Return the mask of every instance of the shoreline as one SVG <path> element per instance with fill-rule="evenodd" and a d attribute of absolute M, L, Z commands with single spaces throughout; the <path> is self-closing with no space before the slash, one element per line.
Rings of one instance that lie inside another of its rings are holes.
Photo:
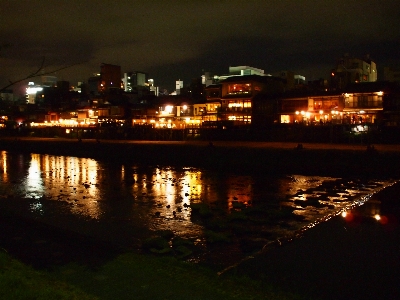
<path fill-rule="evenodd" d="M 311 175 L 348 177 L 352 176 L 367 177 L 400 178 L 400 145 L 375 145 L 370 149 L 366 145 L 320 144 L 310 144 L 304 143 L 299 150 L 298 143 L 237 142 L 218 142 L 191 141 L 186 142 L 156 141 L 106 140 L 99 141 L 91 139 L 81 141 L 68 139 L 54 138 L 0 138 L 0 150 L 57 155 L 62 155 L 84 157 L 113 162 L 168 166 L 195 167 L 240 172 L 263 172 L 267 174 L 285 173 Z"/>

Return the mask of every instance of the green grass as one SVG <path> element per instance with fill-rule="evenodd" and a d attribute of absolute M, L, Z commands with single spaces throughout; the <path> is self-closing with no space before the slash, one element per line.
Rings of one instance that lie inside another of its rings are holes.
<path fill-rule="evenodd" d="M 225 275 L 219 278 L 214 270 L 183 262 L 171 257 L 159 257 L 129 253 L 120 256 L 95 270 L 79 265 L 68 265 L 49 271 L 35 270 L 11 258 L 6 253 L 0 252 L 0 299 L 122 299 L 172 299 L 176 300 L 183 299 L 301 299 L 301 298 L 276 289 L 264 282 L 254 281 L 249 278 Z"/>
<path fill-rule="evenodd" d="M 65 282 L 45 273 L 37 271 L 11 258 L 4 252 L 0 250 L 0 299 L 35 299 L 39 300 L 58 299 L 97 299 L 96 297 L 92 296 Z"/>

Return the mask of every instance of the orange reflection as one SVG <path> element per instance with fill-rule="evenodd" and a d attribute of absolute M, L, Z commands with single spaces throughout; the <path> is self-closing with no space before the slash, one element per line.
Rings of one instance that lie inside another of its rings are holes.
<path fill-rule="evenodd" d="M 1 156 L 1 164 L 0 164 L 2 167 L 3 181 L 6 182 L 8 181 L 7 170 L 7 152 L 5 151 L 1 151 L 0 158 Z"/>
<path fill-rule="evenodd" d="M 343 216 L 350 220 L 354 217 L 348 210 L 353 202 L 365 202 L 362 196 L 379 189 L 379 185 L 371 184 L 367 185 L 328 177 L 313 177 L 297 175 L 280 178 L 273 178 L 212 172 L 191 168 L 176 169 L 172 168 L 146 167 L 123 165 L 109 165 L 90 159 L 84 158 L 31 154 L 28 159 L 25 155 L 19 160 L 13 159 L 7 160 L 7 154 L 3 151 L 0 155 L 3 177 L 22 178 L 17 187 L 26 198 L 37 199 L 31 209 L 45 213 L 47 201 L 57 201 L 59 209 L 64 212 L 95 219 L 100 219 L 108 225 L 110 220 L 125 227 L 125 222 L 136 222 L 152 230 L 169 229 L 180 235 L 198 237 L 205 230 L 200 223 L 191 218 L 191 203 L 204 203 L 215 209 L 216 214 L 229 214 L 233 210 L 243 209 L 249 206 L 265 205 L 274 209 L 281 206 L 291 206 L 296 214 L 304 217 L 304 222 L 284 224 L 289 227 L 267 225 L 283 235 L 308 223 L 315 224 L 327 216 L 336 215 L 343 210 Z M 379 202 L 371 203 L 372 216 L 379 213 Z M 381 215 L 380 223 L 386 221 Z"/>
<path fill-rule="evenodd" d="M 101 213 L 97 200 L 98 193 L 97 180 L 98 176 L 97 173 L 98 165 L 96 161 L 92 159 L 35 154 L 31 154 L 31 158 L 27 176 L 23 183 L 23 187 L 28 198 L 37 198 L 45 197 L 50 200 L 56 200 L 68 203 L 71 212 L 78 214 L 86 215 L 92 218 L 98 218 Z"/>

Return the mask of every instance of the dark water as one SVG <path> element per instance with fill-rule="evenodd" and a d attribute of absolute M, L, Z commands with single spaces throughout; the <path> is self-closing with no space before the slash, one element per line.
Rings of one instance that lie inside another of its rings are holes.
<path fill-rule="evenodd" d="M 305 229 L 367 201 L 372 194 L 393 183 L 389 180 L 362 181 L 352 178 L 313 177 L 291 174 L 273 177 L 256 173 L 246 174 L 209 171 L 201 169 L 130 165 L 117 165 L 85 158 L 36 154 L 19 154 L 0 151 L 0 208 L 9 210 L 18 215 L 40 221 L 57 227 L 121 245 L 128 248 L 142 250 L 145 239 L 169 232 L 175 238 L 181 238 L 191 243 L 188 259 L 192 261 L 206 261 L 226 266 L 260 249 L 266 244 L 298 234 Z M 379 215 L 379 205 L 372 205 L 371 216 Z"/>

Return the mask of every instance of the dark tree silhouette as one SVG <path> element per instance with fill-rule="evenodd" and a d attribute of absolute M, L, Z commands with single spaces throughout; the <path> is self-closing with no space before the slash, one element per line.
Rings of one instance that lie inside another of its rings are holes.
<path fill-rule="evenodd" d="M 38 69 L 34 72 L 24 77 L 14 81 L 9 80 L 11 81 L 8 82 L 10 83 L 5 86 L 0 88 L 0 92 L 1 92 L 18 83 L 29 79 L 41 76 L 46 75 L 52 74 L 61 70 L 63 70 L 71 67 L 77 65 L 81 64 L 82 62 L 69 65 L 59 68 L 50 71 L 44 72 L 40 72 L 43 70 L 45 61 L 45 57 L 43 57 L 42 61 Z M 1 51 L 1 46 L 0 49 Z"/>

